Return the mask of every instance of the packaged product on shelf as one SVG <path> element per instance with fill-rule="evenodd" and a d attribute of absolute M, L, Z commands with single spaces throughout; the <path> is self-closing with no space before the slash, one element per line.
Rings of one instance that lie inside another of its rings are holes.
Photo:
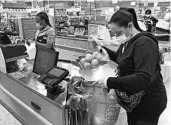
<path fill-rule="evenodd" d="M 76 27 L 74 35 L 79 35 L 79 31 L 80 32 L 78 27 L 77 29 Z"/>
<path fill-rule="evenodd" d="M 69 33 L 70 35 L 74 35 L 74 30 L 75 32 L 74 27 L 75 26 L 70 26 L 69 29 Z"/>
<path fill-rule="evenodd" d="M 98 38 L 98 25 L 89 24 L 88 29 L 88 35 L 89 37 L 93 37 Z"/>
<path fill-rule="evenodd" d="M 83 36 L 85 32 L 85 28 L 80 28 L 80 30 L 79 35 Z"/>

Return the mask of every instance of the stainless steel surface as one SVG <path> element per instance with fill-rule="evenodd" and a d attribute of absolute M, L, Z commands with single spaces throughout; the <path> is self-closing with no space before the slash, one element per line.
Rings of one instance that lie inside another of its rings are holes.
<path fill-rule="evenodd" d="M 20 82 L 25 85 L 26 85 L 32 89 L 32 90 L 37 92 L 42 95 L 46 97 L 47 95 L 47 91 L 45 87 L 45 85 L 38 81 L 38 79 L 37 75 L 31 72 L 30 74 L 24 76 L 24 77 L 17 79 L 17 77 L 16 79 L 17 75 L 9 74 L 8 75 L 15 79 L 19 82 Z M 59 84 L 60 85 L 64 88 L 65 88 L 65 92 L 61 93 L 55 100 L 51 100 L 60 108 L 64 108 L 65 106 L 66 90 L 67 90 L 66 88 L 67 82 L 64 81 Z"/>
<path fill-rule="evenodd" d="M 49 98 L 48 98 L 42 94 L 41 95 L 41 90 L 43 90 L 39 87 L 35 90 L 39 90 L 40 91 L 35 91 L 32 87 L 34 86 L 34 82 L 33 81 L 33 86 L 30 87 L 25 84 L 26 83 L 24 79 L 24 82 L 20 82 L 20 81 L 13 78 L 6 74 L 4 74 L 0 72 L 0 81 L 2 86 L 9 92 L 14 96 L 20 100 L 20 102 L 25 104 L 27 106 L 23 107 L 27 109 L 27 112 L 24 113 L 26 114 L 34 112 L 32 110 L 33 110 L 38 113 L 39 116 L 43 117 L 47 120 L 54 125 L 65 125 L 65 114 L 64 110 L 65 106 L 61 105 L 54 100 L 52 100 Z M 17 103 L 14 107 L 15 102 L 9 102 L 9 100 L 8 100 L 4 103 L 7 103 L 11 107 L 13 106 L 12 110 L 14 110 L 14 112 L 21 112 L 19 108 L 18 109 L 19 104 Z M 31 102 L 33 102 L 37 104 L 41 109 L 42 110 L 38 110 L 33 107 L 32 108 Z M 22 119 L 24 116 L 24 122 L 26 117 L 26 121 L 27 119 L 28 118 L 23 115 L 19 114 L 19 115 Z M 4 100 L 9 97 L 6 97 L 3 100 L 3 102 Z M 34 123 L 36 123 L 36 121 L 31 121 Z M 38 125 L 36 124 L 30 124 L 33 125 Z M 17 109 L 14 108 L 17 106 Z M 28 110 L 28 108 L 31 109 L 31 110 Z M 41 122 L 43 121 L 38 121 Z M 24 108 L 23 110 L 25 110 Z M 27 116 L 29 116 L 28 114 Z M 60 101 L 60 98 L 59 99 Z"/>
<path fill-rule="evenodd" d="M 24 125 L 52 125 L 52 124 L 40 115 L 35 111 L 29 107 L 19 99 L 17 98 L 11 93 L 1 85 L 0 86 L 0 100 L 3 101 L 2 105 L 3 103 L 10 112 L 11 110 L 11 113 L 19 119 L 23 124 Z M 4 124 L 0 124 L 1 125 L 6 125 Z M 10 125 L 14 125 L 12 124 L 7 124 Z"/>
<path fill-rule="evenodd" d="M 71 64 L 72 63 L 58 62 L 57 66 L 64 68 L 68 70 L 69 70 L 69 75 L 70 77 L 75 76 L 83 76 L 86 80 L 91 81 L 96 81 L 100 78 L 102 77 L 106 77 L 115 76 L 114 72 L 114 68 L 109 65 L 105 65 L 101 66 L 96 69 L 90 70 L 80 70 L 80 68 Z M 13 73 L 8 74 L 9 76 L 18 81 L 29 87 L 35 91 L 43 95 L 43 96 L 47 96 L 47 91 L 45 87 L 45 85 L 38 81 L 38 77 L 36 74 L 32 73 L 33 62 L 32 61 L 30 62 L 29 60 L 28 66 L 27 68 L 21 71 Z M 61 107 L 65 106 L 66 95 L 67 87 L 66 89 L 67 83 L 68 82 L 64 81 L 59 84 L 60 85 L 64 88 L 65 88 L 65 92 L 64 92 L 57 97 L 54 101 Z"/>

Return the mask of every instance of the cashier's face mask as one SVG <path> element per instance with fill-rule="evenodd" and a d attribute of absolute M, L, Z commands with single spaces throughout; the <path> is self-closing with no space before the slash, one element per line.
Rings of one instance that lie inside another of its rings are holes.
<path fill-rule="evenodd" d="M 43 27 L 43 26 L 39 24 L 41 23 L 36 23 L 36 27 L 39 29 L 42 29 Z"/>

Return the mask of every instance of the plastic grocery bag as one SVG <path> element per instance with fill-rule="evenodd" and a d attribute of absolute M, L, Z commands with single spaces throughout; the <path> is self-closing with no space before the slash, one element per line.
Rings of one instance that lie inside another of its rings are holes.
<path fill-rule="evenodd" d="M 27 49 L 27 52 L 29 56 L 29 57 L 26 59 L 31 60 L 35 59 L 36 51 L 36 44 L 35 43 L 31 43 L 29 47 L 26 43 L 25 45 Z"/>
<path fill-rule="evenodd" d="M 17 59 L 17 64 L 20 70 L 23 70 L 27 65 L 27 61 L 24 59 L 19 59 L 18 61 Z"/>
<path fill-rule="evenodd" d="M 116 97 L 115 92 L 114 90 L 110 90 L 109 92 L 105 89 L 100 88 L 102 87 L 97 86 L 92 82 L 85 82 L 84 80 L 77 77 L 75 77 L 72 84 L 68 84 L 68 97 L 67 102 L 69 109 L 68 115 L 69 117 L 69 125 L 115 125 L 115 124 L 117 121 L 120 111 L 120 106 L 118 105 Z"/>
<path fill-rule="evenodd" d="M 89 120 L 88 125 L 115 125 L 116 121 L 117 122 L 120 111 L 120 107 L 117 102 L 116 96 L 114 91 L 112 89 L 108 94 L 108 91 L 97 87 L 95 93 L 93 97 L 87 99 L 88 106 L 89 108 L 88 112 L 88 116 Z"/>

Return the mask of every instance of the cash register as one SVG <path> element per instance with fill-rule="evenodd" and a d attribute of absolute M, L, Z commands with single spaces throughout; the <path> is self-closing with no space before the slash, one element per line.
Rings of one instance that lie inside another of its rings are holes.
<path fill-rule="evenodd" d="M 69 71 L 63 68 L 57 67 L 58 58 L 59 52 L 52 50 L 44 48 L 37 48 L 37 50 L 34 63 L 33 72 L 39 75 L 40 77 L 38 79 L 40 82 L 44 84 L 46 89 L 47 89 L 47 96 L 53 99 L 61 93 L 65 91 L 65 89 L 58 85 L 62 81 L 68 76 L 69 72 Z"/>
<path fill-rule="evenodd" d="M 4 73 L 10 73 L 15 72 L 19 70 L 19 68 L 17 64 L 17 60 L 22 59 L 28 57 L 28 54 L 27 54 L 25 45 L 19 44 L 12 44 L 12 43 L 8 36 L 5 32 L 0 32 L 0 71 Z"/>

